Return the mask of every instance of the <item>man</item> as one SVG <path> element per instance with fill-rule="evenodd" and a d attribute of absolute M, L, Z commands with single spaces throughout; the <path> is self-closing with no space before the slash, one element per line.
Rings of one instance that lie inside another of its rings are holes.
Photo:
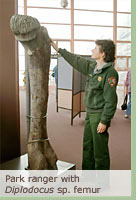
<path fill-rule="evenodd" d="M 125 84 L 126 89 L 126 93 L 129 97 L 129 102 L 127 106 L 127 109 L 125 113 L 125 118 L 128 118 L 131 113 L 131 73 L 130 69 L 127 73 Z"/>
<path fill-rule="evenodd" d="M 52 75 L 55 79 L 56 89 L 56 103 L 58 101 L 57 88 L 57 65 L 53 68 L 53 72 Z"/>
<path fill-rule="evenodd" d="M 59 52 L 68 63 L 80 72 L 88 76 L 85 88 L 85 96 L 84 101 L 86 108 L 86 115 L 84 132 L 83 149 L 83 153 L 82 170 L 110 170 L 110 161 L 108 145 L 108 141 L 109 135 L 107 131 L 110 124 L 112 118 L 116 110 L 117 103 L 117 99 L 116 88 L 118 81 L 118 74 L 114 68 L 115 52 L 115 46 L 112 40 L 95 40 L 96 47 L 92 51 L 92 57 L 94 61 L 87 60 L 82 57 L 78 55 L 73 54 L 69 52 L 64 49 L 59 49 L 57 45 L 51 40 L 51 45 L 55 48 L 57 52 Z"/>

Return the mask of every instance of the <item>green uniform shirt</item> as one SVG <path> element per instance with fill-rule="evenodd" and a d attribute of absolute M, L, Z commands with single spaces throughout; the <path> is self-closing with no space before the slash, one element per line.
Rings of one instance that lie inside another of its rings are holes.
<path fill-rule="evenodd" d="M 116 89 L 118 81 L 118 74 L 114 67 L 114 63 L 112 62 L 106 63 L 103 67 L 103 68 L 99 70 L 94 73 L 94 70 L 97 64 L 95 60 L 88 60 L 78 55 L 73 54 L 65 50 L 60 48 L 59 52 L 66 61 L 72 66 L 80 72 L 88 76 L 85 88 L 85 96 L 84 101 L 86 108 L 87 113 L 102 112 L 101 119 L 101 123 L 102 123 L 109 126 L 112 118 L 113 117 L 116 110 L 117 104 L 117 98 Z"/>

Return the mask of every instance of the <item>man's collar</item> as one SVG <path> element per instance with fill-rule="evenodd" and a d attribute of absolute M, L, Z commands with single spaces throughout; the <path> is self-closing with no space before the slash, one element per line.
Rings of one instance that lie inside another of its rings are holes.
<path fill-rule="evenodd" d="M 94 74 L 98 74 L 102 72 L 102 70 L 106 68 L 114 65 L 113 62 L 107 62 L 109 63 L 104 62 L 98 69 L 97 65 L 94 70 Z"/>
<path fill-rule="evenodd" d="M 101 66 L 96 65 L 96 69 L 98 70 L 102 69 L 105 64 L 108 64 L 105 62 L 100 65 Z"/>

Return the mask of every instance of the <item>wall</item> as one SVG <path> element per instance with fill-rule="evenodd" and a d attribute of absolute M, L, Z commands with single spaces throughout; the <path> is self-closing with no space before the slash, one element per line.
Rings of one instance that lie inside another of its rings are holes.
<path fill-rule="evenodd" d="M 18 75 L 17 52 L 17 42 L 16 42 L 13 34 L 10 30 L 9 22 L 11 17 L 16 11 L 17 5 L 17 1 L 15 0 L 0 0 L 0 162 L 3 162 L 10 159 L 20 156 L 20 142 L 19 119 L 19 108 Z"/>

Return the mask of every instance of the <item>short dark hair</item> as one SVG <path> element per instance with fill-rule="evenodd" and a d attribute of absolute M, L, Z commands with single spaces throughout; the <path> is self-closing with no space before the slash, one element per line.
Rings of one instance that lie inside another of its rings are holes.
<path fill-rule="evenodd" d="M 105 56 L 104 61 L 108 63 L 109 62 L 114 62 L 115 60 L 115 45 L 113 41 L 111 40 L 96 40 L 95 43 L 96 45 L 100 46 L 100 50 L 101 54 L 103 51 L 105 54 Z"/>

